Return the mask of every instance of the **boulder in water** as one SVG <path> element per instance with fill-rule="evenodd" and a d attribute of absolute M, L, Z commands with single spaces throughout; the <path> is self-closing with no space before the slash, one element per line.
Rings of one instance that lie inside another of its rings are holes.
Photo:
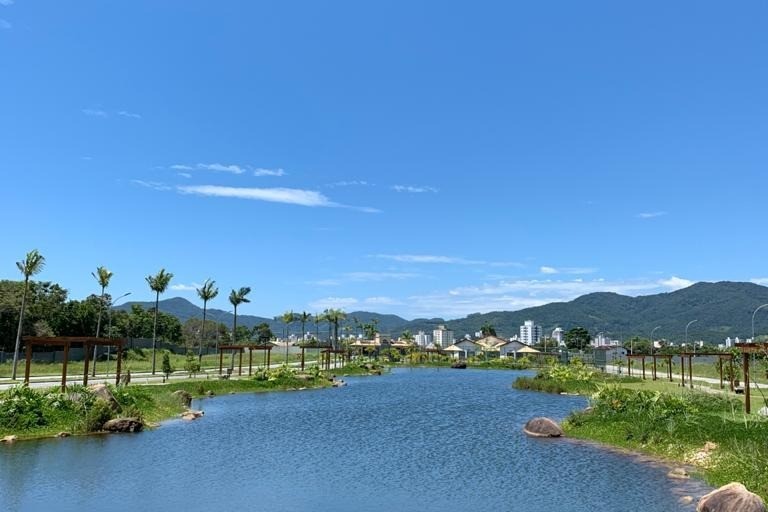
<path fill-rule="evenodd" d="M 551 419 L 544 417 L 536 417 L 527 422 L 523 430 L 525 434 L 535 437 L 559 437 L 564 436 L 564 432 L 557 422 Z"/>
<path fill-rule="evenodd" d="M 703 496 L 699 501 L 696 511 L 699 512 L 766 512 L 766 508 L 762 499 L 757 495 L 747 490 L 745 486 L 737 482 L 733 482 L 717 489 Z"/>
<path fill-rule="evenodd" d="M 106 422 L 102 428 L 104 431 L 113 432 L 128 432 L 133 433 L 142 431 L 144 426 L 140 420 L 136 418 L 116 418 Z"/>

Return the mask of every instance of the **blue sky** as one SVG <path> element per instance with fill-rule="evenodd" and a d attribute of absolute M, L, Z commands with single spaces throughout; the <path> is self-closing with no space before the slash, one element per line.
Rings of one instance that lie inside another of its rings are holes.
<path fill-rule="evenodd" d="M 475 312 L 518 309 L 602 290 L 634 295 L 673 291 L 692 282 L 726 280 L 768 283 L 765 199 L 768 156 L 768 5 L 763 1 L 533 2 L 183 1 L 79 2 L 0 0 L 0 170 L 3 186 L 0 279 L 20 278 L 14 263 L 35 247 L 48 259 L 40 279 L 60 282 L 77 299 L 99 291 L 90 273 L 103 264 L 115 273 L 109 291 L 143 301 L 154 298 L 143 278 L 164 268 L 176 275 L 166 296 L 196 299 L 194 288 L 210 276 L 223 291 L 212 307 L 228 309 L 229 289 L 252 286 L 251 302 L 238 311 L 271 317 L 290 309 L 313 312 L 329 307 L 399 314 L 407 318 L 440 316 L 454 318 Z"/>

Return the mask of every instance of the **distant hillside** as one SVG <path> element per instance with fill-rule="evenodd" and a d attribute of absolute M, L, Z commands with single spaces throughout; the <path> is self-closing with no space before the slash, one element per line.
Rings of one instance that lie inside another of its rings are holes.
<path fill-rule="evenodd" d="M 357 332 L 355 318 L 360 323 L 370 323 L 374 318 L 380 331 L 397 336 L 407 329 L 414 333 L 420 330 L 428 332 L 440 324 L 445 324 L 460 336 L 477 332 L 486 324 L 492 325 L 500 336 L 508 337 L 518 333 L 520 325 L 526 320 L 534 320 L 548 334 L 557 326 L 566 330 L 576 326 L 583 326 L 592 333 L 603 332 L 608 336 L 624 339 L 634 335 L 648 338 L 653 327 L 660 326 L 655 333 L 656 337 L 678 342 L 683 340 L 687 322 L 698 320 L 689 327 L 689 339 L 703 339 L 712 343 L 720 343 L 726 336 L 745 338 L 751 336 L 751 318 L 755 308 L 768 302 L 768 287 L 742 282 L 720 282 L 716 283 L 699 283 L 674 292 L 635 297 L 603 292 L 585 295 L 569 302 L 553 303 L 512 312 L 499 311 L 482 314 L 473 314 L 461 319 L 445 320 L 441 318 L 406 320 L 396 315 L 386 315 L 361 311 L 349 312 L 344 326 L 349 326 L 352 332 Z M 203 309 L 182 298 L 171 298 L 160 302 L 161 311 L 175 315 L 183 322 L 190 318 L 201 318 Z M 283 323 L 272 319 L 249 315 L 238 315 L 238 323 L 250 327 L 266 321 L 275 333 L 283 333 Z M 213 309 L 208 311 L 208 318 L 231 325 L 232 315 L 221 310 Z M 758 334 L 768 334 L 768 311 L 763 315 L 758 314 L 755 325 Z M 130 304 L 138 304 L 146 308 L 155 307 L 152 301 L 121 304 L 117 309 L 130 309 Z M 300 333 L 300 326 L 298 321 L 291 326 L 291 333 Z M 320 335 L 327 334 L 327 324 L 320 324 Z M 314 322 L 306 326 L 307 331 L 315 331 Z"/>

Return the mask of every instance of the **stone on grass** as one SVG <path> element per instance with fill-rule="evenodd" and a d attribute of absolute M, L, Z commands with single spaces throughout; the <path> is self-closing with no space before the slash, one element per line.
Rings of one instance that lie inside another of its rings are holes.
<path fill-rule="evenodd" d="M 71 433 L 66 431 L 62 431 L 58 433 L 57 432 L 56 437 L 61 438 L 70 437 L 71 435 Z"/>
<path fill-rule="evenodd" d="M 184 390 L 178 390 L 172 393 L 177 398 L 183 406 L 187 407 L 191 404 L 192 400 L 192 395 L 188 392 Z"/>
<path fill-rule="evenodd" d="M 544 417 L 536 417 L 527 422 L 523 429 L 524 433 L 530 436 L 537 437 L 559 437 L 564 436 L 564 432 L 557 422 L 551 419 Z"/>
<path fill-rule="evenodd" d="M 97 383 L 89 386 L 89 388 L 97 398 L 103 400 L 109 404 L 110 408 L 114 411 L 118 411 L 122 408 L 115 398 L 106 384 L 101 383 Z"/>
<path fill-rule="evenodd" d="M 717 489 L 703 496 L 699 501 L 696 511 L 699 512 L 766 512 L 766 508 L 762 499 L 757 495 L 747 490 L 745 486 L 740 483 L 734 482 Z"/>
<path fill-rule="evenodd" d="M 142 431 L 144 425 L 138 418 L 116 418 L 108 421 L 102 426 L 102 430 L 110 432 L 130 432 L 130 433 Z"/>

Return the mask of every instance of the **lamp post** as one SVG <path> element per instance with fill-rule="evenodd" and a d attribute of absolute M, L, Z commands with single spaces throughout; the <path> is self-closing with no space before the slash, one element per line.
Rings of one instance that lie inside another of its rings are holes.
<path fill-rule="evenodd" d="M 752 317 L 752 343 L 756 342 L 755 341 L 755 316 L 757 312 L 761 309 L 765 307 L 768 307 L 768 303 L 758 306 L 754 311 Z"/>
<path fill-rule="evenodd" d="M 656 330 L 660 328 L 661 328 L 661 326 L 657 326 L 652 329 L 650 334 L 651 352 L 653 355 L 655 346 L 654 344 L 653 335 Z"/>
<path fill-rule="evenodd" d="M 132 294 L 130 292 L 126 292 L 126 293 L 118 297 L 110 302 L 109 312 L 108 329 L 108 334 L 109 338 L 113 338 L 111 329 L 112 321 L 112 310 L 116 302 Z M 109 371 L 110 351 L 111 347 L 109 344 L 107 347 L 107 370 L 106 375 L 109 376 Z"/>
<path fill-rule="evenodd" d="M 687 348 L 688 332 L 688 327 L 699 320 L 693 320 L 687 323 L 685 330 L 685 342 Z M 694 344 L 694 349 L 693 351 L 695 356 L 695 342 Z"/>

